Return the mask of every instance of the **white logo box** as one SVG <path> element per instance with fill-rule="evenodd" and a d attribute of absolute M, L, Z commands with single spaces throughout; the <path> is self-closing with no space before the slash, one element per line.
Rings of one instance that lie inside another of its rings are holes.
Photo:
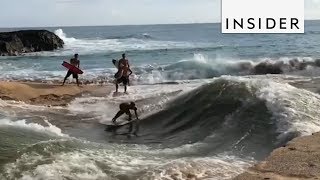
<path fill-rule="evenodd" d="M 222 33 L 304 33 L 304 0 L 221 0 L 221 4 L 222 8 L 221 13 L 221 19 Z"/>

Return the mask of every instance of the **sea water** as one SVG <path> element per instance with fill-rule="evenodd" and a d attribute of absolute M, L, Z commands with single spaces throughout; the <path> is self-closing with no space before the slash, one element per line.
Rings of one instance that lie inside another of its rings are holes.
<path fill-rule="evenodd" d="M 190 178 L 227 179 L 235 176 L 265 157 L 273 150 L 297 136 L 309 134 L 320 130 L 319 114 L 320 98 L 318 94 L 292 86 L 291 82 L 310 81 L 320 73 L 319 68 L 314 64 L 302 70 L 283 71 L 284 75 L 254 75 L 252 69 L 261 62 L 275 63 L 281 61 L 285 64 L 292 60 L 314 63 L 320 54 L 320 21 L 306 21 L 306 34 L 220 34 L 220 24 L 147 25 L 137 26 L 65 27 L 35 28 L 31 29 L 48 29 L 65 41 L 64 48 L 49 52 L 41 52 L 26 54 L 16 57 L 0 57 L 0 80 L 29 81 L 51 83 L 60 83 L 67 72 L 61 64 L 78 52 L 84 74 L 80 76 L 81 81 L 91 84 L 104 84 L 108 88 L 114 88 L 112 82 L 116 69 L 110 60 L 120 58 L 122 53 L 126 53 L 133 71 L 128 95 L 115 96 L 111 93 L 101 97 L 86 95 L 77 98 L 64 107 L 50 107 L 38 105 L 30 105 L 20 102 L 0 100 L 0 179 L 185 179 Z M 135 101 L 141 118 L 138 136 L 127 136 L 125 128 L 120 129 L 118 134 L 104 131 L 104 124 L 109 123 L 118 109 L 119 102 Z M 1 29 L 1 31 L 9 31 L 18 29 Z"/>

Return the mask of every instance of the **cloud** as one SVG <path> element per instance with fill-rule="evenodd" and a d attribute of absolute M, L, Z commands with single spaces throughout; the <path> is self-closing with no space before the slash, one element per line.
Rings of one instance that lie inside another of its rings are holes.
<path fill-rule="evenodd" d="M 320 0 L 312 0 L 312 2 L 316 4 L 320 4 Z"/>
<path fill-rule="evenodd" d="M 25 26 L 63 26 L 70 25 L 74 26 L 85 25 L 109 25 L 132 24 L 150 24 L 183 23 L 220 22 L 220 0 L 27 0 L 1 0 L 1 7 L 0 16 L 2 19 L 0 22 L 0 27 Z M 305 0 L 305 5 L 306 19 L 320 19 L 320 0 Z"/>
<path fill-rule="evenodd" d="M 320 10 L 319 12 L 320 6 L 320 0 L 305 0 L 305 19 L 320 19 Z"/>

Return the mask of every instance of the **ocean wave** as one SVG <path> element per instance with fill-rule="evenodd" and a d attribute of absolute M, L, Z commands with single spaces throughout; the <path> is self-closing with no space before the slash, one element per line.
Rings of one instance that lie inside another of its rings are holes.
<path fill-rule="evenodd" d="M 21 155 L 11 162 L 5 164 L 1 170 L 3 178 L 12 179 L 19 177 L 23 177 L 27 179 L 58 179 L 64 177 L 71 179 L 85 178 L 89 179 L 110 178 L 119 179 L 123 178 L 140 179 L 148 179 L 173 177 L 182 178 L 187 177 L 204 178 L 229 179 L 242 172 L 255 162 L 247 156 L 262 159 L 274 149 L 298 135 L 304 135 L 320 130 L 318 110 L 320 103 L 319 95 L 300 89 L 295 88 L 287 84 L 274 82 L 266 79 L 231 77 L 216 78 L 216 79 L 199 87 L 199 83 L 196 87 L 183 84 L 175 85 L 153 85 L 149 89 L 143 85 L 133 88 L 131 93 L 125 97 L 108 97 L 108 101 L 102 98 L 83 97 L 75 100 L 68 108 L 71 113 L 80 114 L 92 114 L 99 117 L 104 112 L 111 116 L 116 111 L 115 105 L 128 99 L 137 101 L 139 108 L 148 111 L 144 104 L 158 104 L 162 107 L 147 116 L 143 116 L 140 125 L 139 137 L 128 139 L 113 137 L 113 143 L 103 144 L 95 143 L 74 138 L 68 138 L 64 140 L 46 140 L 29 145 L 20 152 Z M 183 88 L 185 90 L 190 87 L 190 91 L 178 93 L 176 98 L 166 98 L 169 94 Z M 109 132 L 99 132 L 104 139 Z M 102 116 L 101 119 L 110 119 L 110 116 Z M 160 99 L 165 99 L 163 104 Z M 89 132 L 94 135 L 97 132 Z"/>
<path fill-rule="evenodd" d="M 320 104 L 320 97 L 317 95 L 308 91 L 295 88 L 287 84 L 276 83 L 264 80 L 228 77 L 218 79 L 211 83 L 203 86 L 181 96 L 174 100 L 170 101 L 169 105 L 161 111 L 146 118 L 141 122 L 140 129 L 142 129 L 141 138 L 137 142 L 153 143 L 152 142 L 162 142 L 163 146 L 173 147 L 198 142 L 202 142 L 207 145 L 201 148 L 202 153 L 219 153 L 234 149 L 236 153 L 251 155 L 253 153 L 255 158 L 262 158 L 275 148 L 285 143 L 296 136 L 309 134 L 320 130 L 319 116 L 317 110 Z"/>
<path fill-rule="evenodd" d="M 318 59 L 297 57 L 295 58 L 284 57 L 275 59 L 265 58 L 254 60 L 217 59 L 211 59 L 203 54 L 199 53 L 195 53 L 193 58 L 179 61 L 178 62 L 166 65 L 147 65 L 133 68 L 135 75 L 133 78 L 137 83 L 150 83 L 148 84 L 168 82 L 178 80 L 185 80 L 202 79 L 218 77 L 224 75 L 242 76 L 251 75 L 278 74 L 285 74 L 296 75 L 311 76 L 320 75 L 319 66 L 320 68 L 320 60 Z"/>
<path fill-rule="evenodd" d="M 15 128 L 21 128 L 27 130 L 31 130 L 37 132 L 53 135 L 62 136 L 62 137 L 66 137 L 69 135 L 63 134 L 61 129 L 53 125 L 49 122 L 46 120 L 44 120 L 47 125 L 48 126 L 44 126 L 36 123 L 27 123 L 26 120 L 10 121 L 12 120 L 7 119 L 4 119 L 0 120 L 0 128 L 6 127 L 7 129 L 8 127 Z"/>
<path fill-rule="evenodd" d="M 178 84 L 171 84 L 151 85 L 153 86 L 145 85 L 130 86 L 130 93 L 123 96 L 118 96 L 111 92 L 105 97 L 81 97 L 77 98 L 69 104 L 67 108 L 72 114 L 79 115 L 91 114 L 95 117 L 94 119 L 99 121 L 100 123 L 105 124 L 110 123 L 114 115 L 118 110 L 119 103 L 124 102 L 134 101 L 139 107 L 139 113 L 141 118 L 146 116 L 157 111 L 161 110 L 166 103 L 171 99 L 181 93 L 189 91 L 203 83 L 200 83 L 195 82 L 193 83 L 176 85 Z"/>
<path fill-rule="evenodd" d="M 214 78 L 224 75 L 242 76 L 251 75 L 274 74 L 282 74 L 306 76 L 315 76 L 320 75 L 319 66 L 320 68 L 320 60 L 318 59 L 307 57 L 298 57 L 264 58 L 248 60 L 242 59 L 223 59 L 219 58 L 213 59 L 202 53 L 194 53 L 193 58 L 180 59 L 176 62 L 167 64 L 151 63 L 147 63 L 136 66 L 132 65 L 133 74 L 130 78 L 132 84 L 156 84 L 187 80 Z M 33 81 L 40 82 L 50 82 L 61 83 L 66 73 L 65 67 L 60 66 L 60 63 L 54 63 L 54 61 L 49 60 L 48 62 L 40 63 L 38 61 L 34 61 L 34 63 L 24 62 L 19 63 L 19 64 L 8 61 L 0 61 L 0 68 L 2 71 L 0 79 L 5 80 Z M 81 65 L 84 73 L 81 77 L 83 84 L 100 84 L 113 83 L 116 70 L 115 68 L 106 65 L 106 68 L 102 68 L 84 60 Z M 104 65 L 109 62 L 100 62 Z M 45 65 L 50 62 L 50 67 Z"/>
<path fill-rule="evenodd" d="M 107 39 L 134 39 L 132 38 L 137 39 L 156 39 L 153 36 L 147 33 L 143 33 L 141 34 L 132 34 L 128 35 L 116 36 L 109 36 L 105 38 Z"/>
<path fill-rule="evenodd" d="M 320 33 L 320 31 L 307 31 L 306 34 L 310 34 L 319 35 Z"/>
<path fill-rule="evenodd" d="M 18 177 L 25 179 L 59 179 L 63 178 L 74 179 L 161 179 L 167 177 L 173 177 L 185 179 L 186 177 L 218 179 L 228 179 L 242 172 L 254 162 L 232 156 L 222 155 L 223 154 L 212 157 L 198 158 L 163 158 L 161 154 L 151 153 L 143 146 L 134 146 L 128 147 L 121 145 L 99 145 L 91 143 L 84 143 L 80 141 L 53 140 L 34 144 L 23 151 L 17 161 L 6 164 L 3 168 L 3 174 L 0 174 L 0 177 L 7 179 L 14 179 Z M 82 146 L 86 149 L 77 149 Z"/>
<path fill-rule="evenodd" d="M 33 53 L 29 55 L 56 56 L 63 56 L 72 54 L 76 52 L 80 53 L 83 55 L 94 54 L 98 53 L 131 51 L 138 50 L 146 50 L 167 49 L 192 48 L 202 46 L 207 46 L 207 44 L 203 44 L 199 43 L 198 44 L 186 42 L 164 41 L 159 41 L 155 40 L 148 34 L 136 35 L 132 35 L 116 37 L 112 37 L 105 39 L 79 39 L 72 37 L 68 37 L 66 33 L 61 29 L 57 29 L 54 33 L 62 39 L 65 43 L 64 48 L 54 52 L 47 52 Z"/>
<path fill-rule="evenodd" d="M 139 179 L 176 177 L 184 179 L 184 177 L 227 179 L 231 178 L 240 173 L 255 162 L 251 157 L 257 160 L 262 159 L 274 149 L 298 135 L 304 135 L 320 130 L 318 110 L 320 103 L 320 96 L 307 91 L 295 88 L 287 84 L 274 82 L 265 79 L 230 77 L 222 77 L 192 90 L 182 93 L 177 97 L 165 102 L 159 110 L 141 119 L 139 137 L 124 139 L 113 137 L 113 144 L 99 144 L 74 138 L 70 139 L 38 142 L 25 148 L 17 159 L 4 165 L 2 176 L 9 178 L 23 177 L 33 179 L 55 179 L 65 177 L 72 179 L 84 178 L 88 179 L 111 178 L 119 179 L 124 178 Z M 111 115 L 104 99 L 83 97 L 75 101 L 68 109 L 77 113 L 88 113 L 93 114 L 101 111 Z M 146 91 L 147 95 L 134 93 L 128 95 L 130 99 L 136 100 L 140 108 L 144 109 L 143 105 L 144 101 L 149 101 L 145 104 L 155 104 L 160 100 L 156 98 L 161 91 L 159 87 L 153 87 L 159 90 L 151 95 L 152 90 Z M 123 100 L 119 97 L 111 97 L 110 103 L 114 105 Z M 169 84 L 165 92 L 174 91 Z M 108 132 L 101 133 L 105 139 Z M 137 90 L 147 89 L 142 86 Z M 94 105 L 101 108 L 94 110 Z M 75 105 L 84 104 L 80 107 Z"/>

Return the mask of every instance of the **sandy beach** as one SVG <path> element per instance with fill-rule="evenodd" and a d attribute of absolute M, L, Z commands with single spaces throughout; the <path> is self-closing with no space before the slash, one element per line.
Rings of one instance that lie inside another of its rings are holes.
<path fill-rule="evenodd" d="M 251 180 L 268 179 L 281 180 L 316 179 L 320 179 L 320 170 L 319 172 L 320 164 L 320 133 L 314 133 L 313 135 L 309 136 L 295 138 L 295 139 L 291 141 L 285 146 L 277 149 L 272 152 L 270 156 L 263 161 L 251 168 L 246 172 L 233 179 L 238 180 Z"/>
<path fill-rule="evenodd" d="M 39 105 L 56 106 L 64 106 L 66 105 L 75 98 L 85 94 L 94 95 L 92 96 L 100 97 L 104 96 L 109 93 L 110 93 L 113 87 L 112 86 L 90 85 L 83 85 L 79 87 L 75 85 L 69 85 L 61 86 L 61 84 L 48 84 L 44 83 L 24 82 L 6 82 L 2 81 L 0 84 L 0 98 L 4 100 L 22 101 L 29 104 Z"/>

